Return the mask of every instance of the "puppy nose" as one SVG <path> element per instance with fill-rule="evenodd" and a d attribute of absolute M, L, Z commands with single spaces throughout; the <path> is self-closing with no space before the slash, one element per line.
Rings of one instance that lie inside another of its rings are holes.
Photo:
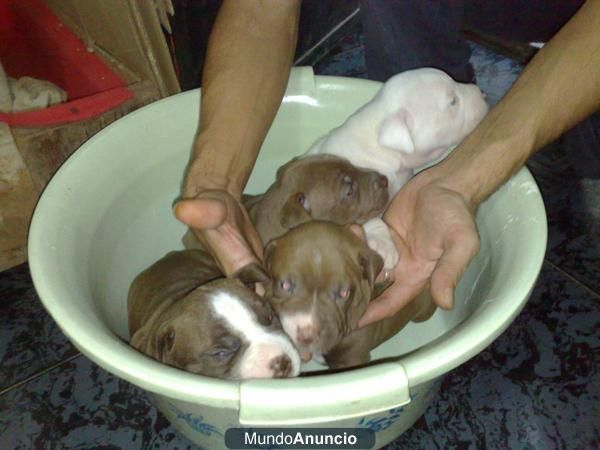
<path fill-rule="evenodd" d="M 382 189 L 386 189 L 388 186 L 388 180 L 386 176 L 377 174 L 375 178 L 374 183 L 374 188 L 377 190 Z"/>
<path fill-rule="evenodd" d="M 315 341 L 316 335 L 314 327 L 305 327 L 301 328 L 299 327 L 297 331 L 297 335 L 298 343 L 303 346 L 309 346 Z"/>
<path fill-rule="evenodd" d="M 292 368 L 292 363 L 290 358 L 286 355 L 280 355 L 272 360 L 270 366 L 273 372 L 273 378 L 285 378 L 289 376 L 291 372 Z"/>

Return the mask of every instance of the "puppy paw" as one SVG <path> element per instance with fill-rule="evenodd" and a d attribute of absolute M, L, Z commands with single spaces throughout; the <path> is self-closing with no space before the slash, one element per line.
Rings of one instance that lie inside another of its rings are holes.
<path fill-rule="evenodd" d="M 390 232 L 387 226 L 383 220 L 379 218 L 375 218 L 368 221 L 363 225 L 368 244 L 370 248 L 378 253 L 384 259 L 384 269 L 391 269 L 395 267 L 399 260 L 399 256 L 395 246 L 392 240 Z"/>

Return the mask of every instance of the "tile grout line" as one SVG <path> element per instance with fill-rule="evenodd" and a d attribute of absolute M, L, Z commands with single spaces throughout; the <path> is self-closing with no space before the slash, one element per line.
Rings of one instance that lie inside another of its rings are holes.
<path fill-rule="evenodd" d="M 0 396 L 4 395 L 13 390 L 18 388 L 31 381 L 42 376 L 47 373 L 53 370 L 67 362 L 71 361 L 82 355 L 80 352 L 76 352 L 76 353 L 48 367 L 40 371 L 35 373 L 24 379 L 1 390 L 0 391 Z"/>
<path fill-rule="evenodd" d="M 587 285 L 576 278 L 568 272 L 561 268 L 557 265 L 546 258 L 545 257 L 545 262 L 560 272 L 568 278 L 583 288 L 597 298 L 600 298 L 600 294 Z"/>

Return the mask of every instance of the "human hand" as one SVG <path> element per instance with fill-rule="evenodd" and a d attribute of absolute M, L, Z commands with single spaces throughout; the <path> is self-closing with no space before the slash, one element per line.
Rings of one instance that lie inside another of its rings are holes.
<path fill-rule="evenodd" d="M 425 171 L 412 178 L 394 197 L 383 217 L 385 222 L 389 225 L 392 238 L 397 247 L 400 258 L 393 271 L 393 284 L 379 297 L 370 303 L 366 312 L 359 322 L 360 328 L 394 314 L 420 293 L 425 288 L 429 287 L 434 302 L 441 308 L 450 309 L 453 304 L 453 292 L 468 264 L 479 251 L 479 237 L 474 218 L 475 208 L 458 192 L 446 186 L 429 171 Z"/>
<path fill-rule="evenodd" d="M 239 200 L 225 189 L 206 189 L 201 191 L 193 197 L 180 200 L 174 205 L 174 213 L 177 218 L 191 229 L 200 242 L 211 254 L 224 274 L 229 276 L 248 264 L 262 260 L 262 242 L 244 207 Z"/>

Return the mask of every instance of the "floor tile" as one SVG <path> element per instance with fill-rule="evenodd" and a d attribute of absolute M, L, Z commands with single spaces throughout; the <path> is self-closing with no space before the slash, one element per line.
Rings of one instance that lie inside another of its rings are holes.
<path fill-rule="evenodd" d="M 387 449 L 474 448 L 505 449 L 510 448 L 598 448 L 600 439 L 600 368 L 600 298 L 549 264 L 545 264 L 538 283 L 528 304 L 512 325 L 490 347 L 473 359 L 451 372 L 444 378 L 438 397 L 414 427 L 391 444 Z"/>
<path fill-rule="evenodd" d="M 38 449 L 47 448 L 74 449 L 191 449 L 196 448 L 176 431 L 152 404 L 144 391 L 103 370 L 82 355 L 6 394 L 0 396 L 0 449 Z"/>
<path fill-rule="evenodd" d="M 486 100 L 489 105 L 493 106 L 499 101 L 514 82 L 522 70 L 522 66 L 518 63 L 502 56 L 494 53 L 477 44 L 471 43 L 472 55 L 470 61 L 475 71 L 477 83 L 480 88 L 486 95 Z"/>
<path fill-rule="evenodd" d="M 364 46 L 359 26 L 354 26 L 354 32 L 349 33 L 332 48 L 327 56 L 313 66 L 315 74 L 322 75 L 345 76 L 359 78 L 367 78 L 366 67 L 364 56 Z"/>
<path fill-rule="evenodd" d="M 0 271 L 0 306 L 7 305 L 23 297 L 24 294 L 31 289 L 32 283 L 28 264 L 25 263 L 4 271 Z"/>
<path fill-rule="evenodd" d="M 0 273 L 0 331 L 0 391 L 14 384 L 24 380 L 30 376 L 55 364 L 77 352 L 69 342 L 52 319 L 46 312 L 38 298 L 32 284 L 27 264 Z"/>
<path fill-rule="evenodd" d="M 582 179 L 577 176 L 569 162 L 561 145 L 557 144 L 550 146 L 530 159 L 528 165 L 535 177 L 543 196 L 547 212 L 549 231 L 548 248 L 546 258 L 576 279 L 596 292 L 600 294 L 600 180 Z"/>

